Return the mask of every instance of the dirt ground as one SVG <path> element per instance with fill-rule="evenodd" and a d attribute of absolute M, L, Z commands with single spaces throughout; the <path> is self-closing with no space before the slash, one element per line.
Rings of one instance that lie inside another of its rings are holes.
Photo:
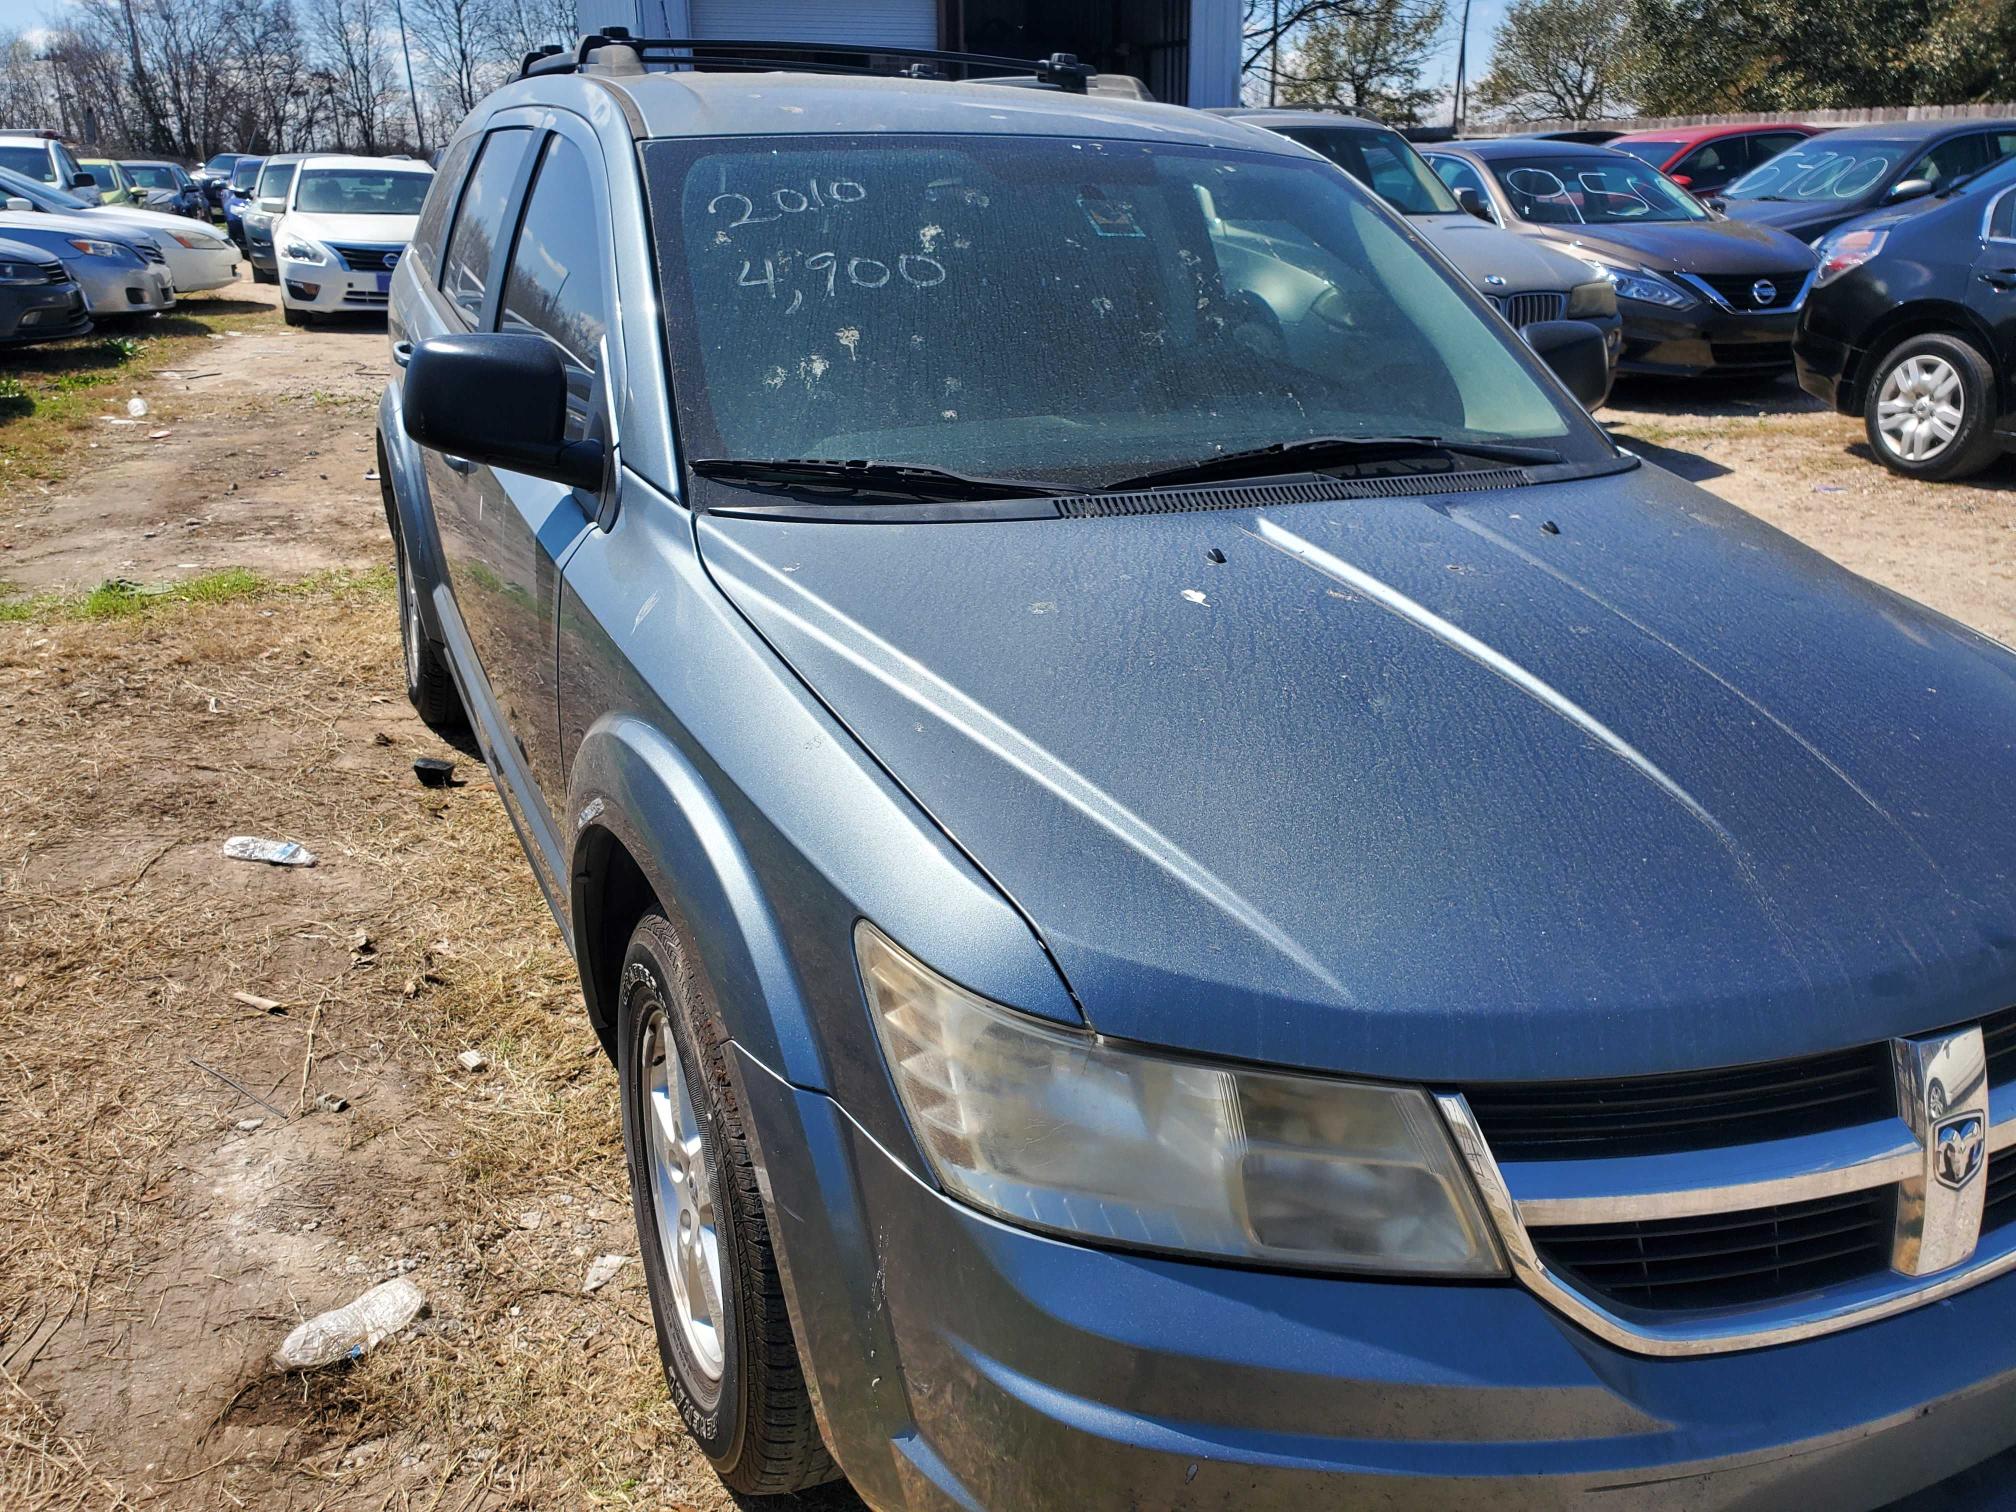
<path fill-rule="evenodd" d="M 290 331 L 248 283 L 185 311 L 105 380 L 0 411 L 0 880 L 0 1506 L 18 1512 L 93 1509 L 725 1508 L 731 1504 L 681 1430 L 659 1375 L 629 1217 L 613 1082 L 583 1016 L 571 968 L 480 763 L 427 733 L 403 701 L 387 543 L 371 470 L 370 436 L 385 357 L 383 327 Z M 1703 388 L 1626 389 L 1605 416 L 1625 443 L 1865 572 L 2005 639 L 2016 641 L 2016 467 L 1966 487 L 1906 485 L 1869 461 L 1855 423 L 1821 412 L 1786 382 L 1711 399 Z M 294 1323 L 396 1274 L 420 1284 L 431 1307 L 421 1322 L 353 1365 L 306 1375 L 276 1376 L 266 1360 Z M 221 841 L 237 833 L 301 841 L 320 858 L 310 870 L 225 861 Z M 410 768 L 421 754 L 458 760 L 463 786 L 423 789 Z M 607 1253 L 633 1258 L 604 1289 L 583 1294 L 589 1264 Z M 859 1507 L 839 1492 L 805 1506 Z"/>

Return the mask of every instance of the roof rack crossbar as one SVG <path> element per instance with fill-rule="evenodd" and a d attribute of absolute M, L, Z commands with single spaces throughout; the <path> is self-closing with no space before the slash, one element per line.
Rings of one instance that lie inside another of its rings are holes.
<path fill-rule="evenodd" d="M 945 77 L 939 65 L 955 67 L 963 78 L 971 69 L 1032 76 L 1065 92 L 1085 94 L 1096 71 L 1072 54 L 1060 52 L 1035 60 L 994 55 L 867 44 L 855 46 L 800 42 L 631 37 L 624 28 L 613 27 L 581 36 L 570 59 L 562 62 L 563 48 L 542 49 L 525 57 L 518 76 L 576 71 L 589 66 L 592 54 L 601 47 L 629 47 L 643 60 L 690 67 L 757 68 L 880 76 Z M 900 60 L 904 67 L 892 68 L 882 64 L 855 65 L 807 61 L 810 54 L 862 53 L 877 59 Z"/>

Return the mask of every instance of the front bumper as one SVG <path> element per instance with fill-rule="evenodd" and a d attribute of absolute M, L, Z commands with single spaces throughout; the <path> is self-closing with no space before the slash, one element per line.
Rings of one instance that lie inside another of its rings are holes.
<path fill-rule="evenodd" d="M 67 260 L 83 291 L 89 312 L 95 318 L 155 313 L 174 307 L 176 296 L 171 276 L 165 266 L 154 264 L 135 265 L 88 257 Z"/>
<path fill-rule="evenodd" d="M 800 1343 L 828 1444 L 865 1499 L 880 1509 L 1234 1508 L 1254 1512 L 1337 1506 L 1452 1509 L 1491 1507 L 1875 1507 L 1958 1471 L 2016 1442 L 2016 1344 L 2005 1324 L 2016 1299 L 2016 1274 L 1898 1317 L 1790 1346 L 1694 1359 L 1651 1359 L 1604 1346 L 1514 1284 L 1448 1285 L 1282 1274 L 1096 1250 L 1007 1227 L 952 1202 L 918 1180 L 825 1096 L 788 1085 L 739 1052 L 736 1060 Z"/>
<path fill-rule="evenodd" d="M 1797 378 L 1802 389 L 1827 403 L 1841 413 L 1852 414 L 1859 411 L 1862 402 L 1854 380 L 1865 355 L 1860 349 L 1814 331 L 1809 323 L 1803 323 L 1794 337 L 1793 348 Z"/>
<path fill-rule="evenodd" d="M 277 263 L 284 305 L 292 308 L 320 313 L 360 313 L 385 312 L 389 303 L 390 272 L 352 271 L 337 263 L 309 264 L 282 258 Z"/>
<path fill-rule="evenodd" d="M 1624 331 L 1624 347 L 1618 370 L 1632 375 L 1695 376 L 1710 372 L 1761 373 L 1782 371 L 1793 365 L 1792 338 L 1799 314 L 1796 308 L 1765 313 L 1740 313 L 1702 302 L 1686 310 L 1671 310 L 1634 300 L 1620 301 Z"/>
<path fill-rule="evenodd" d="M 80 287 L 74 282 L 25 286 L 10 285 L 0 291 L 0 343 L 21 344 L 84 335 L 91 329 L 91 321 Z"/>

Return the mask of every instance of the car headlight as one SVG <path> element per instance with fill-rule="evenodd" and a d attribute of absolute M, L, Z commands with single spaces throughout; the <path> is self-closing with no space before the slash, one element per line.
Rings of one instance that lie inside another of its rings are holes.
<path fill-rule="evenodd" d="M 312 264 L 324 264 L 330 260 L 328 254 L 318 243 L 290 234 L 281 242 L 280 255 L 291 261 Z"/>
<path fill-rule="evenodd" d="M 83 255 L 123 261 L 140 261 L 139 255 L 118 244 L 89 238 L 72 238 L 67 244 Z"/>
<path fill-rule="evenodd" d="M 1607 277 L 1574 286 L 1570 291 L 1566 312 L 1568 318 L 1608 317 L 1617 314 L 1617 288 Z"/>
<path fill-rule="evenodd" d="M 170 230 L 166 234 L 186 249 L 202 251 L 213 251 L 229 244 L 227 239 L 212 235 L 205 235 L 199 232 L 191 233 Z"/>
<path fill-rule="evenodd" d="M 1677 309 L 1688 307 L 1696 303 L 1694 297 L 1676 285 L 1646 271 L 1608 264 L 1596 264 L 1613 287 L 1617 297 Z"/>
<path fill-rule="evenodd" d="M 47 272 L 36 264 L 16 262 L 0 261 L 0 284 L 38 284 L 48 281 Z"/>
<path fill-rule="evenodd" d="M 1820 261 L 1814 280 L 1815 287 L 1825 286 L 1866 262 L 1881 252 L 1887 240 L 1887 228 L 1870 229 L 1847 229 L 1830 232 L 1814 244 Z"/>
<path fill-rule="evenodd" d="M 1490 1277 L 1505 1274 L 1497 1244 L 1436 1110 L 1423 1090 L 1201 1062 L 1133 1049 L 1031 1018 L 978 997 L 926 968 L 864 920 L 854 936 L 863 985 L 900 1100 L 930 1166 L 951 1194 L 1016 1224 L 1104 1243 L 1303 1268 L 1447 1277 Z"/>

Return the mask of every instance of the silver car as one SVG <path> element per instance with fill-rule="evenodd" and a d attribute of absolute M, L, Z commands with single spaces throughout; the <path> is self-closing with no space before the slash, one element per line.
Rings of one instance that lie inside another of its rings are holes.
<path fill-rule="evenodd" d="M 58 257 L 82 288 L 88 310 L 94 319 L 156 313 L 173 307 L 176 297 L 163 252 L 151 233 L 126 224 L 93 217 L 14 212 L 0 213 L 0 237 Z"/>
<path fill-rule="evenodd" d="M 0 238 L 0 347 L 88 334 L 92 326 L 78 285 L 64 265 L 41 249 Z"/>

